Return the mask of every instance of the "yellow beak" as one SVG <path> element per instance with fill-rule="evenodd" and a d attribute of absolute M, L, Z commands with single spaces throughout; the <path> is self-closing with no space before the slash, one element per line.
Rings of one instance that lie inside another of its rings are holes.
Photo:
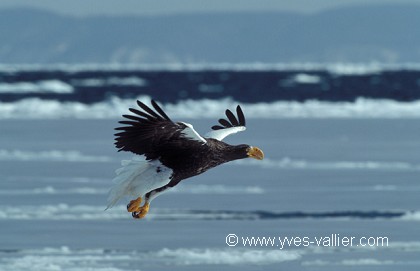
<path fill-rule="evenodd" d="M 255 159 L 262 160 L 264 158 L 264 154 L 262 150 L 256 147 L 251 147 L 247 153 L 248 157 L 250 157 Z"/>

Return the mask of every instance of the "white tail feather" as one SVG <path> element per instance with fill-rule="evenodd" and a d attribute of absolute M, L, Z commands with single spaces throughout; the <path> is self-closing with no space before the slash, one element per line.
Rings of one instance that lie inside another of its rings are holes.
<path fill-rule="evenodd" d="M 135 157 L 131 160 L 125 160 L 121 161 L 122 167 L 116 170 L 117 176 L 113 179 L 114 185 L 109 192 L 107 209 L 112 207 L 124 196 L 142 197 L 147 193 L 153 190 L 168 184 L 173 173 L 171 169 L 164 166 L 158 160 L 148 161 L 144 159 L 141 155 L 140 157 Z"/>

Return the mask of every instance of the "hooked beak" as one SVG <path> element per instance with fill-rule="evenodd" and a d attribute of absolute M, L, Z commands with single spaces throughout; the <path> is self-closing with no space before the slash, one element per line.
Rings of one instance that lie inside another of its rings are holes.
<path fill-rule="evenodd" d="M 253 158 L 258 160 L 262 160 L 264 158 L 264 154 L 262 150 L 256 147 L 250 147 L 250 148 L 247 153 L 248 157 Z"/>

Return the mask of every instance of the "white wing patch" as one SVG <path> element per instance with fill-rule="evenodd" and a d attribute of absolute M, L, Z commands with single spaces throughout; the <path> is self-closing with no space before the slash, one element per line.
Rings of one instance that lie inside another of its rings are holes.
<path fill-rule="evenodd" d="M 124 196 L 144 197 L 145 194 L 153 190 L 161 187 L 169 183 L 173 172 L 173 170 L 163 165 L 158 160 L 146 161 L 144 156 L 137 156 L 130 160 L 123 160 L 121 163 L 122 167 L 116 170 L 116 176 L 113 181 L 115 184 L 111 189 L 108 198 L 108 205 L 107 209 L 113 206 Z"/>
<path fill-rule="evenodd" d="M 183 136 L 185 138 L 193 140 L 202 142 L 204 144 L 208 142 L 196 132 L 191 124 L 183 122 L 179 122 L 181 123 L 187 126 L 187 127 L 182 130 Z"/>
<path fill-rule="evenodd" d="M 246 127 L 244 126 L 235 126 L 237 127 L 224 128 L 226 129 L 213 130 L 209 132 L 205 135 L 205 137 L 212 138 L 220 141 L 222 140 L 229 135 L 234 134 L 238 132 L 246 130 Z"/>

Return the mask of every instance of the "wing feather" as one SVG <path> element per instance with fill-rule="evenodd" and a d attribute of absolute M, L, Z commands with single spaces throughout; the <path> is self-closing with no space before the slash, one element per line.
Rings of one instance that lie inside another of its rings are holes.
<path fill-rule="evenodd" d="M 143 103 L 139 101 L 137 101 L 138 106 L 140 107 L 146 112 L 152 116 L 158 119 L 159 120 L 160 120 L 163 118 L 160 116 L 146 105 Z"/>
<path fill-rule="evenodd" d="M 124 118 L 136 121 L 142 121 L 145 119 L 136 116 L 128 115 L 123 115 Z"/>
<path fill-rule="evenodd" d="M 213 130 L 225 129 L 224 128 L 224 127 L 219 125 L 215 125 L 210 128 Z"/>
<path fill-rule="evenodd" d="M 133 108 L 128 110 L 135 115 L 122 115 L 126 120 L 118 121 L 122 126 L 115 128 L 119 132 L 115 134 L 115 144 L 119 151 L 129 151 L 140 155 L 144 155 L 148 160 L 157 159 L 168 150 L 173 151 L 180 148 L 184 148 L 196 144 L 204 145 L 207 141 L 197 133 L 190 124 L 184 123 L 174 123 L 158 105 L 154 100 L 151 103 L 156 112 L 142 102 L 136 101 L 141 110 Z"/>
<path fill-rule="evenodd" d="M 156 111 L 163 117 L 167 120 L 170 121 L 171 121 L 171 120 L 161 108 L 153 99 L 151 102 Z"/>
<path fill-rule="evenodd" d="M 154 117 L 147 114 L 138 110 L 133 108 L 129 108 L 129 111 L 139 116 L 146 118 L 150 120 L 154 120 Z"/>
<path fill-rule="evenodd" d="M 227 109 L 225 112 L 227 119 L 219 119 L 218 121 L 221 125 L 215 125 L 211 127 L 212 131 L 208 132 L 205 137 L 211 138 L 219 140 L 223 140 L 227 136 L 236 133 L 240 131 L 244 131 L 246 128 L 246 122 L 244 114 L 239 104 L 236 108 L 237 118 L 231 110 Z"/>
<path fill-rule="evenodd" d="M 228 109 L 227 109 L 225 113 L 233 127 L 238 126 L 239 126 L 239 122 L 238 121 L 232 112 Z"/>
<path fill-rule="evenodd" d="M 224 119 L 219 119 L 219 121 L 218 119 L 219 123 L 225 127 L 232 127 L 232 124 L 228 121 Z"/>
<path fill-rule="evenodd" d="M 119 121 L 118 123 L 127 125 L 138 126 L 140 123 L 141 122 L 129 121 Z"/>
<path fill-rule="evenodd" d="M 244 114 L 239 104 L 236 109 L 236 110 L 238 117 L 239 122 L 239 126 L 246 126 L 246 123 Z"/>

